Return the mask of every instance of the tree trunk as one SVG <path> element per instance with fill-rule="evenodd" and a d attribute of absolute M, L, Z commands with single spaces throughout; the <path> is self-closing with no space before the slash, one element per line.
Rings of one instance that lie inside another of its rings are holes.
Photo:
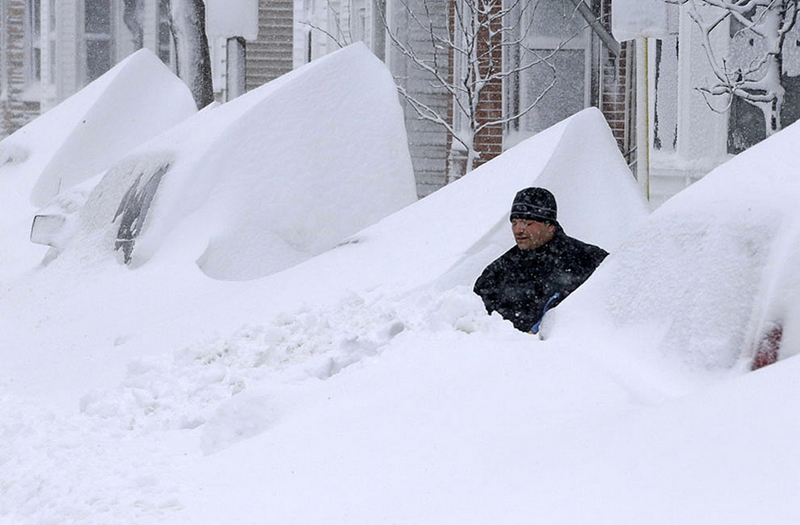
<path fill-rule="evenodd" d="M 143 8 L 143 4 L 142 0 L 123 0 L 124 10 L 123 18 L 124 22 L 133 35 L 134 41 L 134 45 L 136 49 L 141 49 L 143 45 L 143 29 L 142 24 Z"/>
<path fill-rule="evenodd" d="M 188 85 L 193 95 L 198 108 L 201 109 L 214 101 L 209 46 L 205 30 L 205 5 L 203 0 L 169 0 L 170 6 L 169 12 L 171 29 L 175 45 L 178 76 Z"/>
<path fill-rule="evenodd" d="M 765 111 L 766 135 L 768 137 L 781 130 L 781 113 L 785 92 L 782 82 L 783 68 L 783 44 L 786 36 L 780 30 L 786 15 L 785 10 L 777 9 L 769 9 L 764 16 L 764 24 L 768 31 L 767 36 L 768 53 L 767 70 L 765 78 L 766 83 L 773 97 Z"/>

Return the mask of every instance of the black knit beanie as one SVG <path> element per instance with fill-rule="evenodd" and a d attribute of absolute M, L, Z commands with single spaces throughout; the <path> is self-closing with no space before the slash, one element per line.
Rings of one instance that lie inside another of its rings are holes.
<path fill-rule="evenodd" d="M 535 187 L 530 187 L 517 192 L 512 205 L 510 219 L 512 220 L 516 219 L 535 220 L 543 222 L 557 223 L 557 207 L 555 198 L 551 192 L 543 188 Z"/>

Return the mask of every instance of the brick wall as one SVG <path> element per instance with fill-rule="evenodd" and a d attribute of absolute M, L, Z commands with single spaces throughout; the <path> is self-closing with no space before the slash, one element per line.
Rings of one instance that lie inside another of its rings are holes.
<path fill-rule="evenodd" d="M 478 100 L 476 120 L 478 125 L 483 128 L 475 136 L 474 144 L 475 150 L 481 155 L 475 160 L 475 168 L 501 154 L 503 150 L 503 125 L 498 123 L 503 117 L 503 84 L 500 76 L 493 76 L 502 71 L 503 67 L 503 33 L 502 29 L 503 21 L 499 15 L 502 9 L 502 0 L 494 0 L 490 6 L 490 14 L 483 17 L 478 35 L 478 67 L 481 78 L 490 78 L 489 82 L 482 89 Z"/>
<path fill-rule="evenodd" d="M 603 89 L 601 93 L 601 109 L 614 135 L 623 151 L 625 147 L 628 135 L 629 91 L 630 78 L 628 76 L 628 56 L 630 52 L 629 46 L 626 42 L 622 47 L 621 55 L 615 59 L 611 57 L 607 57 L 603 66 Z"/>
<path fill-rule="evenodd" d="M 633 72 L 635 60 L 634 53 L 635 49 L 633 42 L 623 42 L 621 48 L 620 56 L 615 57 L 606 49 L 602 49 L 600 108 L 609 125 L 621 151 L 631 166 L 635 161 L 635 89 Z M 602 0 L 601 13 L 603 24 L 610 30 L 611 24 L 611 0 Z"/>
<path fill-rule="evenodd" d="M 489 123 L 475 136 L 475 149 L 481 154 L 475 163 L 475 168 L 503 153 L 503 125 L 498 123 L 503 117 L 503 94 L 502 81 L 498 78 L 490 81 L 483 90 L 478 104 L 477 119 L 480 126 Z"/>

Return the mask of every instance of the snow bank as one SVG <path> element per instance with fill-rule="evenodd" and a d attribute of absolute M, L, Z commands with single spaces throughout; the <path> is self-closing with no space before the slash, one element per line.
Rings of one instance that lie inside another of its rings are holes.
<path fill-rule="evenodd" d="M 140 50 L 122 61 L 109 71 L 55 108 L 41 116 L 0 143 L 0 179 L 17 176 L 26 178 L 33 187 L 23 193 L 30 193 L 30 201 L 37 206 L 43 206 L 58 194 L 96 175 L 134 148 L 185 119 L 197 110 L 187 87 L 149 50 Z"/>
<path fill-rule="evenodd" d="M 82 187 L 132 149 L 195 113 L 196 107 L 188 88 L 149 51 L 143 49 L 125 59 L 105 74 L 59 105 L 0 142 L 0 238 L 6 237 L 5 245 L 15 245 L 14 267 L 41 260 L 44 249 L 27 241 L 36 208 L 49 205 L 47 212 L 63 217 L 75 212 L 84 203 L 95 180 Z M 0 270 L 14 272 L 11 255 L 0 253 Z"/>
<path fill-rule="evenodd" d="M 132 266 L 139 266 L 154 257 L 165 244 L 170 246 L 169 252 L 197 264 L 210 277 L 226 280 L 246 280 L 268 275 L 332 248 L 337 242 L 416 200 L 414 181 L 401 109 L 393 80 L 383 64 L 360 43 L 319 60 L 224 105 L 203 112 L 136 151 L 108 171 L 81 212 L 83 238 L 79 250 L 98 250 L 103 254 L 119 248 Z"/>
<path fill-rule="evenodd" d="M 9 290 L 0 305 L 0 319 L 10 319 L 4 338 L 10 341 L 24 340 L 35 349 L 6 360 L 6 373 L 14 374 L 19 392 L 40 392 L 35 385 L 48 384 L 47 394 L 62 402 L 79 397 L 84 388 L 105 383 L 114 373 L 98 376 L 82 365 L 85 361 L 105 363 L 116 356 L 171 352 L 189 337 L 194 341 L 219 333 L 228 335 L 246 325 L 263 326 L 268 333 L 283 332 L 286 318 L 308 317 L 308 325 L 290 338 L 286 353 L 297 352 L 293 344 L 309 349 L 318 346 L 302 339 L 315 324 L 323 331 L 319 338 L 335 341 L 334 348 L 354 347 L 346 341 L 371 339 L 363 332 L 344 337 L 349 320 L 330 320 L 346 298 L 368 302 L 367 311 L 379 300 L 390 301 L 422 292 L 422 298 L 411 298 L 410 314 L 400 316 L 400 328 L 425 318 L 473 332 L 490 320 L 512 329 L 509 323 L 487 316 L 480 299 L 470 291 L 475 279 L 489 262 L 514 244 L 507 215 L 517 190 L 544 180 L 562 201 L 560 217 L 568 231 L 613 250 L 623 237 L 644 220 L 647 212 L 602 115 L 590 109 L 524 142 L 451 185 L 395 213 L 343 241 L 333 249 L 284 271 L 246 282 L 213 281 L 196 266 L 190 247 L 197 243 L 195 254 L 207 249 L 207 234 L 197 212 L 171 233 L 168 241 L 151 261 L 130 272 L 109 256 L 99 260 L 86 243 L 96 238 L 76 239 L 59 258 Z M 82 212 L 86 234 L 97 232 L 114 217 L 122 192 L 116 185 L 106 187 L 117 195 L 102 207 L 104 184 L 100 184 Z M 187 135 L 192 129 L 211 142 L 227 132 L 225 126 L 191 126 L 186 134 L 157 142 L 180 153 L 194 150 L 176 147 L 178 138 L 187 138 L 190 145 L 200 141 Z M 321 370 L 337 369 L 360 358 L 345 350 L 340 358 L 327 353 L 318 365 Z M 198 165 L 189 161 L 180 171 L 188 188 L 200 193 L 202 182 L 215 183 L 211 176 L 192 186 L 188 171 Z M 375 327 L 377 347 L 389 342 L 393 323 Z M 10 305 L 23 304 L 40 295 L 51 298 L 23 312 Z M 94 344 L 66 337 L 62 334 L 89 334 Z M 204 204 L 204 200 L 187 192 L 183 204 Z M 58 366 L 51 367 L 53 345 L 66 350 L 58 353 Z M 145 166 L 158 166 L 148 145 Z M 116 232 L 112 230 L 104 249 L 112 250 Z M 381 171 L 385 158 L 373 159 L 375 172 Z M 228 201 L 232 215 L 240 211 L 238 201 Z M 111 214 L 95 217 L 86 212 L 93 210 Z M 123 359 L 114 368 L 117 374 L 126 366 Z M 231 255 L 245 257 L 249 252 L 234 250 Z M 300 159 L 306 150 L 300 144 L 296 157 Z M 253 140 L 251 147 L 258 152 L 262 144 Z M 585 150 L 581 153 L 573 151 L 578 141 Z M 160 192 L 153 198 L 153 207 L 159 205 Z M 207 116 L 228 114 L 213 109 Z M 437 304 L 435 316 L 430 313 L 430 304 Z M 82 360 L 71 359 L 73 351 L 82 356 Z M 87 313 L 87 305 L 102 305 Z M 46 323 L 48 330 L 32 329 Z"/>
<path fill-rule="evenodd" d="M 330 253 L 309 263 L 315 270 L 299 268 L 299 272 L 327 275 L 333 267 L 337 276 L 330 283 L 332 287 L 394 285 L 406 290 L 437 280 L 442 288 L 460 285 L 471 285 L 486 265 L 514 245 L 508 218 L 512 201 L 517 191 L 528 186 L 540 185 L 552 190 L 558 200 L 559 220 L 569 234 L 613 251 L 625 237 L 639 226 L 648 214 L 646 203 L 642 198 L 601 113 L 592 107 L 534 136 L 451 184 L 349 239 Z"/>
<path fill-rule="evenodd" d="M 742 156 L 661 208 L 650 219 L 602 117 L 592 109 L 537 135 L 450 186 L 349 237 L 337 247 L 287 270 L 247 282 L 215 281 L 187 262 L 187 247 L 207 248 L 204 214 L 212 194 L 234 192 L 200 169 L 208 149 L 251 108 L 244 104 L 237 115 L 213 109 L 178 136 L 170 134 L 121 166 L 162 179 L 151 203 L 175 205 L 185 188 L 185 221 L 167 234 L 152 258 L 134 271 L 90 252 L 70 249 L 52 264 L 0 284 L 0 436 L 0 523 L 152 524 L 281 522 L 294 523 L 591 523 L 596 524 L 797 522 L 800 508 L 794 499 L 774 496 L 800 490 L 795 422 L 798 364 L 794 358 L 751 374 L 704 374 L 720 382 L 707 390 L 647 357 L 662 348 L 663 323 L 647 315 L 671 309 L 681 315 L 676 328 L 705 333 L 702 325 L 677 309 L 681 298 L 713 297 L 693 312 L 708 319 L 734 310 L 746 292 L 717 293 L 714 269 L 735 280 L 762 263 L 765 279 L 753 287 L 767 319 L 792 319 L 797 239 L 792 150 L 796 132 L 792 127 Z M 513 244 L 507 217 L 515 191 L 531 184 L 547 185 L 559 197 L 560 217 L 568 232 L 606 247 L 613 253 L 595 275 L 555 311 L 552 337 L 542 341 L 485 312 L 470 286 L 484 265 Z M 173 173 L 183 173 L 180 185 L 164 186 Z M 784 321 L 784 342 L 798 330 Z M 754 258 L 741 273 L 732 268 L 748 257 Z M 214 201 L 221 207 L 239 205 L 234 199 Z M 290 153 L 303 161 L 304 148 Z"/>
<path fill-rule="evenodd" d="M 796 352 L 800 319 L 796 298 L 800 296 L 800 282 L 794 270 L 800 261 L 800 215 L 796 202 L 800 202 L 799 161 L 792 152 L 800 136 L 800 126 L 794 125 L 721 166 L 699 182 L 668 201 L 602 265 L 590 281 L 552 313 L 552 336 L 606 329 L 625 329 L 613 336 L 640 334 L 642 348 L 675 357 L 695 369 L 725 370 L 738 364 L 748 367 L 758 350 L 770 352 L 781 346 L 782 357 Z"/>
<path fill-rule="evenodd" d="M 796 471 L 800 456 L 793 443 L 796 427 L 793 409 L 800 397 L 795 386 L 799 362 L 788 362 L 671 401 L 642 402 L 630 371 L 615 369 L 574 348 L 538 342 L 522 335 L 430 333 L 402 334 L 383 355 L 326 382 L 308 386 L 315 393 L 302 401 L 303 411 L 267 391 L 259 402 L 270 401 L 262 415 L 283 412 L 263 434 L 180 467 L 189 480 L 180 497 L 186 509 L 170 518 L 171 523 L 223 522 L 248 523 L 268 514 L 274 521 L 292 523 L 457 523 L 461 524 L 514 523 L 578 524 L 781 523 L 798 519 L 800 508 L 795 500 L 773 496 L 800 487 Z M 231 494 L 235 503 L 207 495 Z M 241 402 L 259 406 L 252 397 Z M 769 435 L 770 446 L 759 445 Z"/>

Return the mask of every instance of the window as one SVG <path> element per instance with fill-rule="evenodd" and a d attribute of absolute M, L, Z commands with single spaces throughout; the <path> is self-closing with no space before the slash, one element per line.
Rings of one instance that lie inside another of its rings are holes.
<path fill-rule="evenodd" d="M 85 0 L 84 9 L 85 65 L 85 78 L 87 83 L 97 78 L 110 69 L 113 64 L 112 15 L 111 0 Z"/>
<path fill-rule="evenodd" d="M 386 36 L 384 27 L 386 14 L 386 0 L 375 0 L 372 5 L 372 44 L 371 49 L 376 56 L 382 60 L 386 59 Z"/>
<path fill-rule="evenodd" d="M 669 151 L 674 151 L 677 146 L 678 76 L 679 49 L 677 36 L 670 36 L 662 40 L 655 40 L 655 60 L 656 64 L 655 79 L 656 88 L 654 95 L 655 112 L 653 126 L 653 147 L 658 150 Z"/>
<path fill-rule="evenodd" d="M 523 72 L 519 106 L 522 110 L 534 104 L 533 108 L 521 118 L 522 130 L 528 135 L 539 132 L 584 109 L 586 102 L 586 52 L 581 49 L 563 49 L 559 50 L 541 49 L 535 52 L 542 57 L 552 56 L 547 61 L 550 65 L 538 64 Z"/>
<path fill-rule="evenodd" d="M 341 13 L 341 6 L 339 0 L 331 0 L 328 3 L 327 23 L 326 30 L 333 38 L 328 37 L 329 43 L 332 46 L 328 52 L 337 48 L 338 44 L 335 43 L 343 41 L 346 43 L 350 43 L 342 26 Z"/>
<path fill-rule="evenodd" d="M 367 33 L 367 8 L 365 0 L 352 0 L 351 5 L 351 15 L 349 32 L 352 42 L 362 41 L 370 47 L 371 47 L 371 43 Z"/>
<path fill-rule="evenodd" d="M 589 104 L 591 71 L 590 64 L 590 37 L 585 22 L 569 2 L 549 0 L 531 4 L 521 3 L 511 15 L 519 23 L 512 23 L 520 46 L 506 47 L 506 68 L 510 73 L 505 83 L 505 110 L 509 116 L 523 114 L 518 118 L 509 121 L 507 128 L 506 148 L 584 109 Z"/>
<path fill-rule="evenodd" d="M 57 28 L 56 21 L 57 17 L 56 12 L 56 0 L 49 0 L 48 9 L 49 16 L 47 17 L 48 21 L 47 32 L 47 46 L 48 52 L 47 54 L 49 58 L 46 65 L 47 69 L 46 76 L 46 82 L 54 83 L 54 81 L 56 74 L 56 26 Z"/>
<path fill-rule="evenodd" d="M 40 27 L 39 32 L 39 69 L 37 78 L 39 81 L 38 100 L 40 104 L 40 110 L 44 112 L 56 105 L 56 56 L 57 51 L 56 26 L 57 15 L 56 10 L 56 0 L 42 0 L 38 2 Z"/>
<path fill-rule="evenodd" d="M 171 64 L 173 42 L 171 32 L 170 25 L 169 4 L 167 0 L 158 0 L 158 16 L 157 39 L 157 55 L 166 66 Z"/>
<path fill-rule="evenodd" d="M 30 54 L 28 58 L 28 65 L 26 73 L 28 77 L 27 80 L 30 84 L 38 83 L 41 79 L 41 47 L 42 43 L 41 34 L 41 8 L 39 0 L 29 0 L 28 3 L 27 31 L 30 36 Z"/>

